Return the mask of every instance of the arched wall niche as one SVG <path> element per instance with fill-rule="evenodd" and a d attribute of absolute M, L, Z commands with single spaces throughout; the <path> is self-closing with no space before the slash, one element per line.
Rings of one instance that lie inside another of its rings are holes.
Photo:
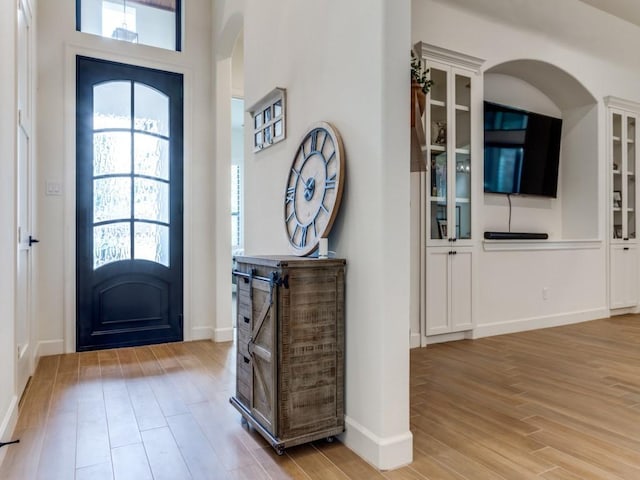
<path fill-rule="evenodd" d="M 543 61 L 530 59 L 518 59 L 495 65 L 484 71 L 484 96 L 485 100 L 512 106 L 548 115 L 561 117 L 563 121 L 559 179 L 557 199 L 531 196 L 512 196 L 513 205 L 511 231 L 547 232 L 551 240 L 568 240 L 595 239 L 599 237 L 599 182 L 598 103 L 596 99 L 579 80 L 561 68 Z M 506 230 L 508 221 L 507 200 L 504 195 L 484 194 L 483 230 Z"/>

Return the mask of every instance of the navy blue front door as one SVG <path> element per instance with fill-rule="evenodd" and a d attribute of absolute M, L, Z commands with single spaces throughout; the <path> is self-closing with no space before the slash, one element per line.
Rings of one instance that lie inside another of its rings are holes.
<path fill-rule="evenodd" d="M 183 76 L 178 74 L 77 56 L 76 171 L 76 209 L 77 351 L 177 341 L 183 340 L 183 212 Z"/>

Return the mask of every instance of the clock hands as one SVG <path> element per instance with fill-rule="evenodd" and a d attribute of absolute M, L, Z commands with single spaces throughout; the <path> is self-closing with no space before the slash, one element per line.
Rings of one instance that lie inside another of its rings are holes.
<path fill-rule="evenodd" d="M 315 190 L 315 179 L 312 175 L 305 183 L 305 185 L 304 196 L 305 200 L 310 201 L 312 198 L 314 194 Z"/>
<path fill-rule="evenodd" d="M 309 201 L 312 199 L 315 192 L 316 182 L 315 177 L 313 176 L 306 178 L 302 175 L 301 171 L 292 168 L 292 171 L 296 174 L 297 178 L 303 183 L 304 187 L 304 196 L 305 200 Z M 290 187 L 287 191 L 287 203 L 293 201 L 293 196 L 295 191 L 295 187 Z"/>

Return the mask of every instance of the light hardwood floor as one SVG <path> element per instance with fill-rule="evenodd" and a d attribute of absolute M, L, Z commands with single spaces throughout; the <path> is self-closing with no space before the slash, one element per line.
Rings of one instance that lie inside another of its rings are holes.
<path fill-rule="evenodd" d="M 564 327 L 440 345 L 411 351 L 411 427 L 414 437 L 414 463 L 394 472 L 378 472 L 339 443 L 320 443 L 292 448 L 279 458 L 259 436 L 240 423 L 239 414 L 227 403 L 234 386 L 233 345 L 195 342 L 46 357 L 42 359 L 24 397 L 16 435 L 22 443 L 6 447 L 9 451 L 0 472 L 0 479 L 93 479 L 266 479 L 465 480 L 500 479 L 509 480 L 640 479 L 640 316 L 625 316 Z"/>

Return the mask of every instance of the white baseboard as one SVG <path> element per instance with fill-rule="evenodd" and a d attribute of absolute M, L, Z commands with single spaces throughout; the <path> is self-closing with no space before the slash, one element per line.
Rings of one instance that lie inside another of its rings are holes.
<path fill-rule="evenodd" d="M 609 310 L 605 308 L 597 309 L 565 313 L 541 317 L 535 317 L 504 322 L 500 322 L 478 325 L 473 331 L 472 337 L 474 339 L 491 336 L 514 333 L 531 330 L 561 326 L 609 317 Z"/>
<path fill-rule="evenodd" d="M 12 440 L 11 436 L 14 432 L 17 423 L 18 415 L 18 397 L 14 395 L 10 403 L 8 410 L 5 415 L 0 424 L 0 441 L 8 441 Z M 8 447 L 0 448 L 0 466 L 1 466 L 6 455 Z"/>
<path fill-rule="evenodd" d="M 420 333 L 413 333 L 413 331 L 410 335 L 410 348 L 412 349 L 417 348 L 421 346 L 421 337 Z"/>
<path fill-rule="evenodd" d="M 233 341 L 234 335 L 234 331 L 233 327 L 227 327 L 223 328 L 218 328 L 214 329 L 213 340 L 215 342 L 228 342 Z"/>
<path fill-rule="evenodd" d="M 213 340 L 213 328 L 208 326 L 206 327 L 193 327 L 191 330 L 191 339 L 189 339 L 193 341 L 202 340 Z"/>
<path fill-rule="evenodd" d="M 426 344 L 429 345 L 454 341 L 458 341 L 467 338 L 472 338 L 470 332 L 471 331 L 464 331 L 462 332 L 457 332 L 435 335 L 430 336 L 426 337 Z"/>
<path fill-rule="evenodd" d="M 638 306 L 634 306 L 634 307 L 612 309 L 610 309 L 609 314 L 610 318 L 611 317 L 619 315 L 632 314 L 636 314 L 640 311 Z"/>
<path fill-rule="evenodd" d="M 42 341 L 38 342 L 36 350 L 34 356 L 34 366 L 37 366 L 38 361 L 40 357 L 61 354 L 65 353 L 64 348 L 64 340 L 61 339 L 57 340 L 50 340 Z"/>
<path fill-rule="evenodd" d="M 408 431 L 403 434 L 385 438 L 379 437 L 351 418 L 345 415 L 346 432 L 340 437 L 343 443 L 361 457 L 379 470 L 389 470 L 402 467 L 412 462 L 413 440 L 412 432 Z"/>

